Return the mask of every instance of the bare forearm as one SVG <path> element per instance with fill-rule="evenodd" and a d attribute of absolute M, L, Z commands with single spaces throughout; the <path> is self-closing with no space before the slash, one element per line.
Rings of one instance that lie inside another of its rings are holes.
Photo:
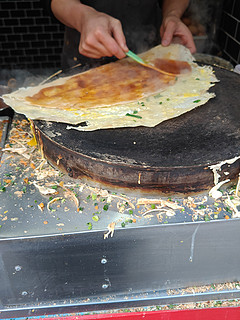
<path fill-rule="evenodd" d="M 188 6 L 190 1 L 188 0 L 163 0 L 162 12 L 163 14 L 163 19 L 168 16 L 174 16 L 178 18 L 181 18 Z"/>
<path fill-rule="evenodd" d="M 82 54 L 92 58 L 99 58 L 105 56 L 115 56 L 120 59 L 123 58 L 128 50 L 120 21 L 102 12 L 97 11 L 91 7 L 83 4 L 78 0 L 52 0 L 51 7 L 53 13 L 57 19 L 67 26 L 77 30 L 81 34 L 79 46 L 79 52 Z"/>
<path fill-rule="evenodd" d="M 52 0 L 51 3 L 51 9 L 55 17 L 61 22 L 67 26 L 77 30 L 81 33 L 81 22 L 83 18 L 83 15 L 87 13 L 85 12 L 89 10 L 95 10 L 92 8 L 82 4 L 79 0 Z"/>

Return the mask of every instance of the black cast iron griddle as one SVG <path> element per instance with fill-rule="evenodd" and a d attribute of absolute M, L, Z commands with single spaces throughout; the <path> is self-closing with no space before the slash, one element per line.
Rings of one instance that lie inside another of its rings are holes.
<path fill-rule="evenodd" d="M 216 97 L 204 105 L 173 119 L 167 120 L 153 128 L 143 127 L 98 130 L 90 132 L 82 132 L 75 130 L 66 130 L 66 124 L 62 123 L 39 121 L 34 121 L 37 140 L 41 146 L 45 156 L 53 165 L 66 172 L 72 177 L 76 178 L 87 177 L 94 180 L 123 187 L 150 189 L 157 189 L 163 191 L 178 191 L 182 192 L 199 191 L 213 186 L 213 173 L 209 166 L 240 155 L 240 75 L 214 66 L 215 73 L 220 82 L 209 90 L 216 93 Z M 221 171 L 222 179 L 235 179 L 239 173 L 240 161 L 236 160 L 232 165 L 224 165 Z"/>

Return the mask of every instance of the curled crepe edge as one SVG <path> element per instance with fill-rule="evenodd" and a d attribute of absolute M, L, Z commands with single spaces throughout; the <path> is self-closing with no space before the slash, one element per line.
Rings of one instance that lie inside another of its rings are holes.
<path fill-rule="evenodd" d="M 194 58 L 191 53 L 189 49 L 182 45 L 178 44 L 172 44 L 167 47 L 163 47 L 162 45 L 158 45 L 152 48 L 145 52 L 139 54 L 139 56 L 147 62 L 151 62 L 151 60 L 155 58 L 157 52 L 157 58 L 166 59 L 176 59 L 180 61 L 185 61 L 190 64 L 194 63 Z M 31 90 L 31 95 L 38 93 L 42 89 L 52 86 L 63 85 L 68 80 L 77 75 L 78 74 L 74 74 L 69 76 L 61 77 L 50 82 L 44 83 L 47 79 L 43 81 L 37 85 L 25 87 L 21 87 L 17 90 L 13 92 L 8 94 L 2 95 L 3 100 L 7 99 L 13 95 L 18 95 L 22 98 L 29 96 L 29 90 Z M 133 61 L 131 58 L 126 57 L 125 60 Z M 80 73 L 87 73 L 93 69 L 88 70 Z M 204 66 L 204 68 L 209 68 L 209 66 Z M 115 63 L 114 61 L 109 63 Z M 56 74 L 59 72 L 60 74 L 60 69 Z"/>

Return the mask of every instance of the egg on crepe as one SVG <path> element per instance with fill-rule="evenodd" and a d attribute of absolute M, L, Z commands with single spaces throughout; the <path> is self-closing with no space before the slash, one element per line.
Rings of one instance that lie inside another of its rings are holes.
<path fill-rule="evenodd" d="M 92 69 L 73 76 L 60 78 L 49 83 L 27 88 L 22 88 L 10 94 L 3 96 L 4 102 L 9 105 L 17 112 L 25 115 L 32 120 L 37 119 L 49 121 L 64 122 L 69 124 L 68 129 L 72 129 L 88 131 L 110 128 L 144 126 L 153 127 L 165 120 L 178 116 L 199 106 L 206 103 L 209 99 L 214 97 L 214 93 L 209 93 L 208 90 L 217 80 L 211 67 L 207 66 L 202 67 L 193 62 L 193 57 L 188 49 L 178 44 L 173 44 L 168 47 L 157 46 L 140 55 L 143 60 L 171 74 L 165 74 L 145 67 L 128 58 Z"/>

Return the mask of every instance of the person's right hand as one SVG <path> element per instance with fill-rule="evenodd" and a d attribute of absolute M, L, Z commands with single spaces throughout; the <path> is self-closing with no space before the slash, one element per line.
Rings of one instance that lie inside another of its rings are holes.
<path fill-rule="evenodd" d="M 108 56 L 108 57 L 115 56 L 120 59 L 125 57 L 128 50 L 125 37 L 122 28 L 121 22 L 118 20 L 106 14 L 99 12 L 92 8 L 84 5 L 84 10 L 82 11 L 81 20 L 79 28 L 81 35 L 79 46 L 79 52 L 83 55 L 87 56 L 91 58 L 99 58 L 103 57 Z"/>
<path fill-rule="evenodd" d="M 168 46 L 171 42 L 174 43 L 179 43 L 185 46 L 189 49 L 191 53 L 195 53 L 196 51 L 196 47 L 191 33 L 187 26 L 181 21 L 181 19 L 173 15 L 169 15 L 164 18 L 160 29 L 160 34 L 162 39 L 162 43 L 160 43 L 164 46 Z"/>

